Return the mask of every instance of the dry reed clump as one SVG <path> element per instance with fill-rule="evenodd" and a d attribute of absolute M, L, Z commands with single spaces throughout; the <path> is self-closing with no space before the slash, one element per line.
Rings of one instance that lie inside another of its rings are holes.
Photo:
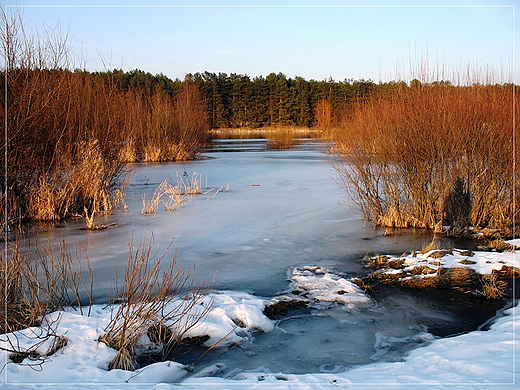
<path fill-rule="evenodd" d="M 156 188 L 150 202 L 146 202 L 145 196 L 142 197 L 143 203 L 142 214 L 151 214 L 157 212 L 158 206 L 163 203 L 167 211 L 172 211 L 179 206 L 183 206 L 186 200 L 191 200 L 191 196 L 204 193 L 201 189 L 200 176 L 197 172 L 193 172 L 191 179 L 186 171 L 181 177 L 177 171 L 176 175 L 177 183 L 174 187 L 166 179 Z"/>
<path fill-rule="evenodd" d="M 185 171 L 181 177 L 178 172 L 176 173 L 177 185 L 182 193 L 188 195 L 202 194 L 201 185 L 201 179 L 200 175 L 195 171 L 190 178 L 186 171 Z"/>
<path fill-rule="evenodd" d="M 373 257 L 368 257 L 368 255 L 365 259 L 365 266 L 369 268 L 374 268 L 378 269 L 383 267 L 387 264 L 387 260 L 391 257 L 383 255 L 377 254 Z"/>
<path fill-rule="evenodd" d="M 430 289 L 439 287 L 439 278 L 433 276 L 431 277 L 411 277 L 400 280 L 399 285 L 403 287 L 418 289 Z"/>
<path fill-rule="evenodd" d="M 430 267 L 426 265 L 420 265 L 418 266 L 414 266 L 414 268 L 409 271 L 408 272 L 413 275 L 425 275 L 437 273 L 437 270 Z"/>
<path fill-rule="evenodd" d="M 276 126 L 273 128 L 268 130 L 268 138 L 266 142 L 266 146 L 271 149 L 290 149 L 297 145 L 301 144 L 304 142 L 297 138 L 300 132 L 299 129 L 292 126 Z"/>
<path fill-rule="evenodd" d="M 166 210 L 171 211 L 175 209 L 175 207 L 182 206 L 187 198 L 187 194 L 183 193 L 179 187 L 179 185 L 173 186 L 165 179 L 156 189 L 154 193 L 150 202 L 146 202 L 145 196 L 143 194 L 143 205 L 142 214 L 148 214 L 155 213 L 159 205 L 162 204 L 165 206 Z"/>
<path fill-rule="evenodd" d="M 143 161 L 146 162 L 160 162 L 161 160 L 162 153 L 161 147 L 157 146 L 154 145 L 149 143 L 144 146 L 144 156 Z"/>
<path fill-rule="evenodd" d="M 498 299 L 502 298 L 505 294 L 505 289 L 507 285 L 506 281 L 498 280 L 498 276 L 495 272 L 490 275 L 483 275 L 479 276 L 480 286 L 476 291 L 483 296 L 488 299 Z"/>
<path fill-rule="evenodd" d="M 474 290 L 479 284 L 479 277 L 476 271 L 471 268 L 467 267 L 452 267 L 450 268 L 439 268 L 438 276 L 439 278 L 439 287 L 444 288 L 451 288 L 458 287 L 470 289 Z"/>
<path fill-rule="evenodd" d="M 516 248 L 516 246 L 508 243 L 506 242 L 502 239 L 496 239 L 492 241 L 491 241 L 484 247 L 482 248 L 489 250 L 495 250 L 498 252 L 505 252 L 503 251 L 511 252 L 515 252 Z"/>
<path fill-rule="evenodd" d="M 449 252 L 452 252 L 454 247 L 452 242 L 451 241 L 447 242 L 445 242 L 441 239 L 434 237 L 432 241 L 428 244 L 423 246 L 421 250 L 422 255 L 432 251 L 439 251 L 448 252 L 445 254 L 453 254 Z"/>
<path fill-rule="evenodd" d="M 501 299 L 505 294 L 505 289 L 508 285 L 502 280 L 498 280 L 499 276 L 495 271 L 490 275 L 481 275 L 471 268 L 466 267 L 439 268 L 436 270 L 424 265 L 414 267 L 411 271 L 401 271 L 397 273 L 389 273 L 377 271 L 361 279 L 359 283 L 366 290 L 374 290 L 374 285 L 378 283 L 383 283 L 387 285 L 397 285 L 402 287 L 420 289 L 433 289 L 438 288 L 447 289 L 456 288 L 465 291 L 477 293 L 487 299 Z"/>
<path fill-rule="evenodd" d="M 493 271 L 497 274 L 502 277 L 512 279 L 516 279 L 520 278 L 520 269 L 514 267 L 503 265 L 501 269 L 497 271 Z"/>
<path fill-rule="evenodd" d="M 211 303 L 202 305 L 202 302 L 210 290 L 204 283 L 195 286 L 194 275 L 184 270 L 182 266 L 177 267 L 174 255 L 168 265 L 163 263 L 171 245 L 162 253 L 153 249 L 154 241 L 153 237 L 148 243 L 145 237 L 141 244 L 135 249 L 130 245 L 124 276 L 115 273 L 111 307 L 112 311 L 111 322 L 105 327 L 105 333 L 99 340 L 118 351 L 117 356 L 109 363 L 109 369 L 117 369 L 134 370 L 137 366 L 137 360 L 149 351 L 161 354 L 164 358 L 180 346 L 184 334 L 202 320 L 211 307 Z"/>
<path fill-rule="evenodd" d="M 88 142 L 81 142 L 77 145 L 76 156 L 62 165 L 55 168 L 54 172 L 48 175 L 40 174 L 38 185 L 29 192 L 29 203 L 27 213 L 28 217 L 34 220 L 54 220 L 73 215 L 82 214 L 87 207 L 91 209 L 92 213 L 99 212 L 110 213 L 114 207 L 115 201 L 114 191 L 115 181 L 123 173 L 123 166 L 117 161 L 110 163 L 103 157 L 97 140 L 92 140 Z"/>
<path fill-rule="evenodd" d="M 407 274 L 403 271 L 396 273 L 387 273 L 379 271 L 376 271 L 367 276 L 362 278 L 361 281 L 366 284 L 370 285 L 381 282 L 386 284 L 393 285 L 398 284 L 401 278 L 405 277 Z"/>
<path fill-rule="evenodd" d="M 377 254 L 373 257 L 367 257 L 365 260 L 366 267 L 373 269 L 389 268 L 396 269 L 401 269 L 405 267 L 404 262 L 406 261 L 403 259 L 399 259 L 389 260 L 392 259 L 388 256 Z"/>
<path fill-rule="evenodd" d="M 365 100 L 354 105 L 352 110 L 344 115 L 344 120 L 335 133 L 338 181 L 365 217 L 378 225 L 390 227 L 419 227 L 441 231 L 443 226 L 449 226 L 447 233 L 454 236 L 468 235 L 469 227 L 498 229 L 507 232 L 520 222 L 520 214 L 512 206 L 520 202 L 520 194 L 516 191 L 516 199 L 512 198 L 513 188 L 519 186 L 518 177 L 512 174 L 514 165 L 520 164 L 520 155 L 513 156 L 513 146 L 520 147 L 519 137 L 513 138 L 512 128 L 520 123 L 520 115 L 512 116 L 512 106 L 519 107 L 520 95 L 508 84 L 481 84 L 453 85 L 445 81 L 424 83 L 416 81 L 409 86 L 404 83 L 396 83 Z"/>
<path fill-rule="evenodd" d="M 448 289 L 455 288 L 463 291 L 476 293 L 487 299 L 498 299 L 504 296 L 507 286 L 506 281 L 515 278 L 520 278 L 520 272 L 513 267 L 503 266 L 500 271 L 494 270 L 491 275 L 480 275 L 471 267 L 458 267 L 444 268 L 440 261 L 429 261 L 428 264 L 417 265 L 410 269 L 406 268 L 405 259 L 392 259 L 388 256 L 377 255 L 373 257 L 366 257 L 365 262 L 367 268 L 377 269 L 367 276 L 355 282 L 366 291 L 374 291 L 376 284 L 381 283 L 389 285 L 420 289 L 430 289 L 439 288 Z M 434 240 L 422 250 L 423 254 L 431 252 L 428 257 L 439 258 L 453 250 L 442 249 L 443 243 L 438 240 Z M 476 264 L 477 263 L 466 258 L 458 263 L 466 265 Z M 473 256 L 472 251 L 457 251 L 461 254 L 469 257 Z M 433 264 L 439 268 L 432 268 Z M 431 256 L 439 253 L 440 255 Z"/>

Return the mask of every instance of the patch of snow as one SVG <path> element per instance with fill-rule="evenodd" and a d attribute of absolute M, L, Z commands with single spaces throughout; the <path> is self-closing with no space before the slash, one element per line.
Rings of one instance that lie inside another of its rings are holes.
<path fill-rule="evenodd" d="M 296 268 L 291 269 L 289 278 L 292 282 L 292 290 L 299 291 L 301 296 L 308 298 L 318 303 L 329 303 L 336 302 L 344 305 L 348 310 L 352 310 L 361 305 L 365 306 L 374 304 L 372 299 L 365 294 L 364 291 L 350 281 L 324 268 L 306 266 L 308 267 Z"/>

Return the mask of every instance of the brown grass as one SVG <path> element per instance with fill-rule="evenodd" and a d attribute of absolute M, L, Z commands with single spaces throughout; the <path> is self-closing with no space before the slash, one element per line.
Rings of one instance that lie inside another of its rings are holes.
<path fill-rule="evenodd" d="M 290 126 L 283 126 L 279 125 L 269 129 L 267 135 L 268 138 L 266 142 L 267 147 L 271 149 L 290 149 L 297 145 L 304 143 L 296 137 L 301 134 L 301 128 Z"/>
<path fill-rule="evenodd" d="M 81 313 L 86 309 L 86 313 L 90 313 L 93 279 L 87 255 L 81 254 L 79 248 L 75 248 L 75 253 L 71 254 L 69 247 L 64 239 L 60 239 L 57 249 L 50 241 L 42 245 L 38 243 L 34 246 L 22 249 L 18 240 L 11 242 L 7 242 L 7 259 L 4 252 L 0 253 L 2 268 L 0 272 L 0 295 L 3 299 L 3 304 L 0 308 L 0 319 L 4 327 L 4 333 L 39 325 L 44 315 L 68 307 L 76 306 Z M 88 306 L 84 307 L 84 299 L 88 299 Z"/>
<path fill-rule="evenodd" d="M 202 194 L 203 192 L 201 188 L 201 176 L 196 172 L 194 172 L 191 177 L 185 171 L 181 176 L 177 171 L 176 176 L 177 184 L 174 186 L 165 179 L 156 189 L 152 197 L 151 201 L 147 202 L 145 196 L 142 197 L 143 205 L 142 214 L 151 214 L 157 212 L 158 207 L 162 204 L 167 211 L 172 211 L 179 206 L 183 206 L 186 201 L 191 199 L 192 195 Z"/>
<path fill-rule="evenodd" d="M 375 284 L 382 283 L 388 285 L 419 289 L 434 289 L 438 288 L 447 289 L 455 288 L 467 292 L 473 292 L 487 299 L 501 299 L 506 293 L 507 284 L 502 278 L 520 278 L 520 273 L 517 269 L 505 266 L 499 271 L 493 271 L 491 275 L 483 275 L 479 274 L 473 269 L 469 267 L 457 267 L 433 269 L 427 265 L 418 265 L 409 270 L 396 273 L 386 273 L 379 270 L 374 272 L 363 278 L 353 281 L 366 291 L 375 291 Z M 373 268 L 396 269 L 402 268 L 402 264 L 395 262 L 395 264 L 390 264 L 385 256 L 377 256 L 372 259 Z M 425 277 L 422 275 L 430 275 Z"/>
<path fill-rule="evenodd" d="M 498 280 L 498 275 L 494 273 L 490 275 L 484 275 L 480 276 L 480 281 L 481 287 L 476 291 L 480 294 L 488 299 L 498 299 L 502 298 L 505 294 L 505 290 L 507 283 L 503 281 Z"/>
<path fill-rule="evenodd" d="M 500 239 L 496 239 L 491 241 L 485 247 L 489 250 L 493 250 L 493 249 L 499 252 L 505 252 L 503 251 L 513 252 L 516 250 L 516 246 L 505 242 L 504 240 Z"/>

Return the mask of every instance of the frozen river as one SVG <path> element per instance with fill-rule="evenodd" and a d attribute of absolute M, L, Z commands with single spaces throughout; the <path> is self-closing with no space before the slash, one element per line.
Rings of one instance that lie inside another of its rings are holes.
<path fill-rule="evenodd" d="M 137 166 L 126 190 L 128 212 L 117 211 L 111 216 L 97 218 L 95 223 L 117 223 L 116 227 L 98 231 L 86 231 L 82 220 L 67 222 L 47 232 L 52 240 L 59 234 L 66 236 L 69 243 L 80 247 L 87 246 L 87 252 L 94 275 L 94 296 L 97 303 L 107 303 L 114 270 L 118 264 L 124 264 L 130 242 L 140 242 L 144 235 L 154 235 L 157 247 L 166 248 L 171 241 L 179 263 L 186 261 L 185 268 L 195 267 L 196 279 L 214 283 L 214 290 L 244 292 L 268 299 L 286 294 L 290 288 L 289 272 L 307 267 L 322 267 L 337 277 L 347 279 L 367 273 L 361 258 L 368 253 L 400 254 L 406 251 L 419 250 L 432 239 L 429 234 L 408 232 L 385 238 L 383 230 L 374 228 L 349 207 L 341 189 L 334 181 L 335 173 L 332 167 L 332 158 L 323 142 L 309 140 L 289 151 L 266 150 L 264 140 L 220 140 L 197 161 L 180 163 L 144 164 Z M 279 322 L 272 332 L 255 335 L 229 352 L 206 357 L 197 365 L 202 366 L 221 361 L 233 369 L 257 369 L 294 373 L 341 371 L 358 364 L 364 364 L 379 360 L 400 360 L 408 350 L 432 339 L 427 326 L 432 323 L 455 323 L 458 319 L 443 308 L 436 308 L 410 296 L 400 296 L 358 305 L 324 304 L 293 314 Z M 143 215 L 142 195 L 149 201 L 157 187 L 165 179 L 175 186 L 177 176 L 185 173 L 190 177 L 196 172 L 200 176 L 202 187 L 215 189 L 203 195 L 196 195 L 181 208 L 170 212 L 160 206 L 155 214 Z"/>

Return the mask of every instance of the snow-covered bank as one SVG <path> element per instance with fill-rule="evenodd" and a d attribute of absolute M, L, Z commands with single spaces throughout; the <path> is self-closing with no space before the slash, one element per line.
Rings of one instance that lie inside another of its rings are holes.
<path fill-rule="evenodd" d="M 261 367 L 255 371 L 232 371 L 228 379 L 214 376 L 223 368 L 216 364 L 191 375 L 176 362 L 155 363 L 134 372 L 118 370 L 108 371 L 108 365 L 116 352 L 98 340 L 110 318 L 110 310 L 96 305 L 90 317 L 80 315 L 72 311 L 52 314 L 51 319 L 58 319 L 56 333 L 68 338 L 68 345 L 41 363 L 26 359 L 22 365 L 11 363 L 6 352 L 1 354 L 0 363 L 3 368 L 0 378 L 0 387 L 6 388 L 39 389 L 56 387 L 97 388 L 104 384 L 114 388 L 199 389 L 228 389 L 275 388 L 279 389 L 386 388 L 404 389 L 419 386 L 423 388 L 492 389 L 518 386 L 519 337 L 520 321 L 515 314 L 517 306 L 502 311 L 487 331 L 477 331 L 455 337 L 438 339 L 409 353 L 405 361 L 393 363 L 376 363 L 358 367 L 339 373 L 333 373 L 334 367 L 328 373 L 296 375 L 274 371 L 274 365 L 270 366 L 271 372 Z M 211 345 L 230 332 L 227 345 L 249 337 L 256 331 L 270 332 L 277 325 L 261 313 L 268 300 L 247 294 L 228 291 L 212 294 L 213 308 L 204 321 L 191 331 L 190 336 L 210 335 L 207 345 Z M 322 269 L 305 267 L 292 272 L 293 287 L 307 290 L 313 299 L 333 300 L 351 308 L 358 304 L 366 304 L 367 300 L 344 279 L 338 278 Z M 520 263 L 520 255 L 515 253 L 477 252 L 468 266 L 480 271 L 493 266 L 500 267 L 505 264 L 518 267 Z M 28 329 L 13 335 L 0 335 L 0 347 L 9 348 L 8 339 L 22 347 L 34 346 L 36 329 Z M 49 345 L 43 345 L 38 348 L 44 353 Z"/>
<path fill-rule="evenodd" d="M 455 337 L 435 340 L 430 345 L 413 350 L 404 362 L 394 363 L 378 363 L 360 367 L 338 374 L 287 375 L 261 372 L 253 373 L 244 373 L 240 376 L 235 376 L 235 380 L 239 380 L 240 388 L 262 388 L 261 384 L 266 384 L 268 388 L 285 389 L 325 389 L 342 388 L 393 389 L 430 388 L 472 389 L 517 388 L 520 356 L 520 343 L 519 339 L 520 319 L 515 314 L 516 307 L 501 312 L 502 316 L 498 318 L 488 331 L 477 331 Z M 232 381 L 218 378 L 207 379 L 197 378 L 189 378 L 182 385 L 188 388 L 204 388 L 237 389 L 237 384 Z"/>

